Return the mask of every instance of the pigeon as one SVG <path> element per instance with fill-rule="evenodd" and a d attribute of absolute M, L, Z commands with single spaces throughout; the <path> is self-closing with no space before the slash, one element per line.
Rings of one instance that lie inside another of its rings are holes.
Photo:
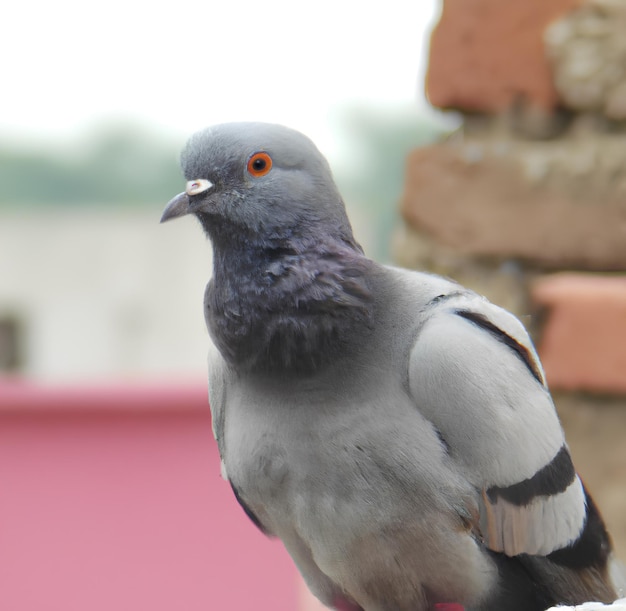
<path fill-rule="evenodd" d="M 212 343 L 209 356 L 209 400 L 224 476 L 249 519 L 266 535 L 280 538 L 313 594 L 327 607 L 343 611 L 542 611 L 553 605 L 612 600 L 618 597 L 610 575 L 613 558 L 610 539 L 598 509 L 575 470 L 537 353 L 522 324 L 511 314 L 451 280 L 439 276 L 387 266 L 367 258 L 356 240 L 328 163 L 310 139 L 292 128 L 266 123 L 226 123 L 192 134 L 180 157 L 187 188 L 166 206 L 161 222 L 192 213 L 197 218 L 213 247 L 213 271 L 204 296 L 204 315 Z"/>

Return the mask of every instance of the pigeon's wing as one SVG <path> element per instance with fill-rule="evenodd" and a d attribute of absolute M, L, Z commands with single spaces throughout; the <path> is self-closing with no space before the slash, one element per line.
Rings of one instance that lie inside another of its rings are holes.
<path fill-rule="evenodd" d="M 437 428 L 452 458 L 468 480 L 476 487 L 480 516 L 479 531 L 486 545 L 491 549 L 511 556 L 523 553 L 545 555 L 570 545 L 580 536 L 586 522 L 586 494 L 573 466 L 563 432 L 546 385 L 543 371 L 535 350 L 522 324 L 511 314 L 470 292 L 459 292 L 439 299 L 426 309 L 426 319 L 417 336 L 410 355 L 409 370 L 410 391 L 418 408 Z"/>

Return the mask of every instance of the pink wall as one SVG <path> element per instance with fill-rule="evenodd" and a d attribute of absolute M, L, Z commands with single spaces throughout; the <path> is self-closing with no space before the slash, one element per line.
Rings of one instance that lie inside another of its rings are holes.
<path fill-rule="evenodd" d="M 299 585 L 293 565 L 279 542 L 270 542 L 254 528 L 237 505 L 228 486 L 219 476 L 219 459 L 211 431 L 205 384 L 188 387 L 136 387 L 49 389 L 0 382 L 0 609 L 15 611 L 170 611 L 174 610 L 293 611 L 298 607 Z"/>

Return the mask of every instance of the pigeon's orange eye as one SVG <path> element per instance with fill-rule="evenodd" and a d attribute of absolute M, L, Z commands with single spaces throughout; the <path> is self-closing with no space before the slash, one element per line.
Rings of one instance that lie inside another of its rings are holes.
<path fill-rule="evenodd" d="M 250 157 L 247 164 L 247 169 L 250 174 L 255 177 L 260 177 L 265 175 L 272 169 L 272 158 L 265 152 L 257 152 Z"/>

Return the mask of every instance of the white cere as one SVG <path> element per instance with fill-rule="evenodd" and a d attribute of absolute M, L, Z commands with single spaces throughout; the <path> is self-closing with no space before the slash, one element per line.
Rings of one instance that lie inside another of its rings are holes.
<path fill-rule="evenodd" d="M 214 185 L 209 180 L 203 179 L 196 179 L 196 180 L 187 181 L 185 191 L 189 195 L 196 195 L 202 193 L 206 191 Z"/>

